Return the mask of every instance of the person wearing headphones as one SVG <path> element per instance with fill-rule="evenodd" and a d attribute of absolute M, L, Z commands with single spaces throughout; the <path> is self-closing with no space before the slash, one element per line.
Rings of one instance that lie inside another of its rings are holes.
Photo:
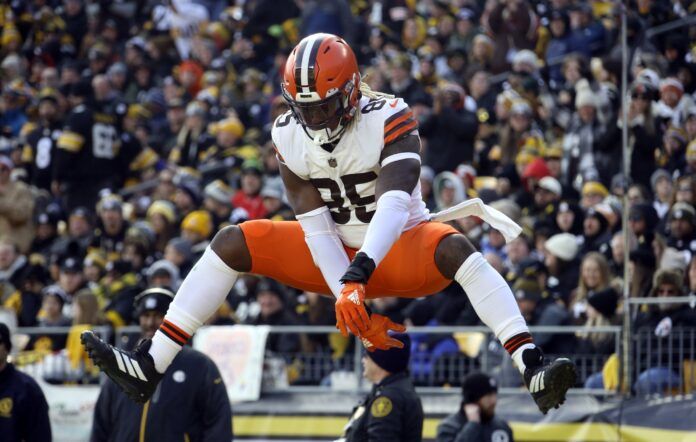
<path fill-rule="evenodd" d="M 109 378 L 102 386 L 95 408 L 91 437 L 92 442 L 105 441 L 152 440 L 220 441 L 233 439 L 231 408 L 225 385 L 214 362 L 205 355 L 187 346 L 176 357 L 165 373 L 162 381 L 150 400 L 143 404 L 132 402 Z M 138 319 L 141 331 L 141 339 L 151 338 L 162 323 L 165 314 L 175 294 L 167 288 L 156 287 L 147 289 L 136 296 L 134 303 L 135 315 Z M 136 362 L 123 359 L 121 369 L 142 373 Z"/>

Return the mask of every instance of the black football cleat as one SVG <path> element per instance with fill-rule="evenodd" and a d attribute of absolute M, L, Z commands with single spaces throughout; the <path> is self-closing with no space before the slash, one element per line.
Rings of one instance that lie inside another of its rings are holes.
<path fill-rule="evenodd" d="M 574 363 L 566 358 L 559 358 L 547 365 L 543 365 L 543 354 L 538 347 L 524 350 L 522 356 L 525 364 L 524 381 L 538 407 L 544 415 L 552 408 L 557 408 L 565 402 L 567 390 L 575 385 L 577 375 Z"/>
<path fill-rule="evenodd" d="M 124 393 L 134 401 L 140 403 L 146 403 L 154 392 L 163 375 L 158 372 L 155 368 L 154 362 L 148 352 L 151 344 L 151 339 L 144 340 L 132 351 L 124 351 L 107 344 L 90 331 L 86 331 L 81 334 L 81 341 L 91 359 L 111 380 L 115 382 Z"/>

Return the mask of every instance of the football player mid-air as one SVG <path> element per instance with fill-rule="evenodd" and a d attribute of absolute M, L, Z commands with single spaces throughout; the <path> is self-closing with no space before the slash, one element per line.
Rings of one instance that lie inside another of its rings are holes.
<path fill-rule="evenodd" d="M 362 82 L 355 54 L 342 38 L 328 34 L 314 34 L 303 39 L 290 54 L 283 73 L 282 92 L 291 109 L 276 119 L 271 133 L 286 191 L 297 221 L 254 220 L 221 229 L 184 281 L 154 337 L 128 352 L 109 346 L 89 331 L 82 334 L 82 341 L 95 363 L 135 401 L 144 402 L 152 395 L 169 364 L 197 329 L 215 312 L 231 290 L 240 273 L 248 272 L 266 276 L 298 289 L 334 295 L 337 326 L 346 337 L 352 331 L 369 351 L 403 345 L 387 333 L 405 329 L 381 315 L 367 313 L 365 299 L 381 297 L 420 297 L 442 291 L 453 279 L 461 285 L 482 321 L 493 331 L 517 365 L 534 400 L 543 413 L 563 403 L 567 390 L 575 384 L 575 367 L 571 361 L 562 357 L 545 366 L 541 350 L 536 347 L 507 282 L 483 258 L 465 237 L 447 224 L 438 221 L 475 213 L 510 238 L 519 234 L 519 226 L 499 212 L 473 200 L 447 210 L 449 218 L 429 214 L 422 200 L 419 181 L 420 167 L 418 124 L 404 100 L 373 91 Z M 474 213 L 471 204 L 478 205 Z"/>

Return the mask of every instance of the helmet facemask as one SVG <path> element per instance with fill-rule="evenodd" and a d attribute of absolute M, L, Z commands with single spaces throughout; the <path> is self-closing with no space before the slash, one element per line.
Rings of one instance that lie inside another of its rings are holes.
<path fill-rule="evenodd" d="M 352 81 L 348 81 L 342 89 L 335 89 L 327 91 L 327 97 L 321 100 L 315 100 L 318 94 L 315 92 L 310 94 L 298 93 L 299 100 L 294 100 L 282 84 L 282 95 L 288 104 L 293 115 L 302 126 L 308 137 L 317 145 L 321 145 L 335 142 L 339 140 L 349 122 L 355 113 L 355 107 L 350 105 L 350 98 L 354 88 Z M 303 96 L 309 96 L 303 100 Z"/>

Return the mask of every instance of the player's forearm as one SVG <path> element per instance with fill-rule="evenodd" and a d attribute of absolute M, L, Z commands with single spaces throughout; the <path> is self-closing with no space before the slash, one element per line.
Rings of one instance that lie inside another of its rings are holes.
<path fill-rule="evenodd" d="M 373 260 L 376 266 L 382 261 L 401 234 L 409 218 L 409 208 L 411 197 L 407 192 L 399 190 L 392 190 L 383 194 L 378 201 L 375 213 L 368 227 L 363 244 L 360 250 Z"/>
<path fill-rule="evenodd" d="M 334 222 L 327 207 L 325 206 L 307 213 L 301 214 L 296 216 L 305 234 L 305 240 L 312 255 L 315 264 L 320 270 L 333 295 L 338 298 L 342 289 L 340 279 L 350 264 L 349 259 L 338 236 Z"/>

